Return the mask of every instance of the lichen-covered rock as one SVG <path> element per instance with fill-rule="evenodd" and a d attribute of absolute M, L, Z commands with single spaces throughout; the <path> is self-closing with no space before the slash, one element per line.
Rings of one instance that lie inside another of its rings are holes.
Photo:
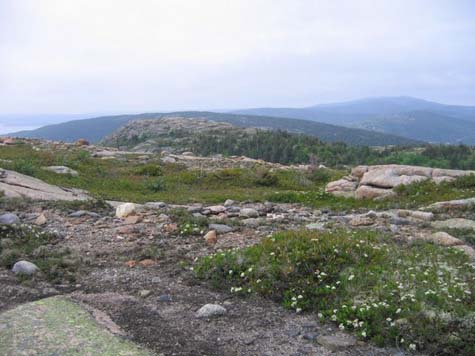
<path fill-rule="evenodd" d="M 89 312 L 71 300 L 61 297 L 53 297 L 22 305 L 0 314 L 0 355 L 113 355 L 142 356 L 152 354 L 134 344 L 123 339 L 113 333 L 119 331 L 119 327 L 108 320 L 107 328 L 96 321 Z"/>

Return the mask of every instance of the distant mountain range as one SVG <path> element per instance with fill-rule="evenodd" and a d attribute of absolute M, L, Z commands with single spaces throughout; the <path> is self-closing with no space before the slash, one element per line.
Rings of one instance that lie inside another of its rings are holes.
<path fill-rule="evenodd" d="M 168 117 L 193 117 L 230 123 L 236 126 L 280 129 L 315 136 L 324 141 L 331 142 L 339 141 L 356 145 L 409 145 L 425 142 L 451 144 L 463 143 L 475 145 L 475 106 L 446 105 L 410 97 L 379 97 L 338 103 L 317 105 L 303 108 L 260 108 L 237 110 L 222 113 L 193 111 L 166 113 L 149 113 L 132 115 L 104 116 L 91 119 L 76 120 L 47 126 L 34 130 L 17 132 L 11 135 L 26 137 L 35 137 L 56 140 L 73 141 L 79 138 L 85 138 L 93 142 L 97 142 L 132 120 Z"/>
<path fill-rule="evenodd" d="M 453 144 L 458 143 L 475 144 L 475 106 L 446 105 L 438 103 L 410 97 L 379 97 L 338 103 L 317 105 L 303 108 L 259 108 L 230 111 L 237 114 L 259 115 L 302 119 L 355 128 L 360 128 L 402 136 L 414 139 L 436 143 L 448 143 Z"/>
<path fill-rule="evenodd" d="M 290 132 L 301 133 L 317 137 L 326 142 L 343 142 L 354 145 L 380 146 L 385 145 L 413 145 L 420 144 L 420 141 L 410 139 L 389 134 L 380 133 L 362 129 L 345 127 L 299 119 L 239 114 L 187 111 L 189 112 L 157 113 L 150 113 L 133 115 L 111 116 L 80 120 L 76 120 L 58 124 L 50 125 L 34 130 L 11 133 L 12 136 L 58 140 L 72 142 L 82 137 L 92 142 L 97 142 L 133 120 L 150 119 L 158 119 L 166 117 L 200 118 L 213 121 L 226 122 L 239 127 L 256 127 L 285 130 Z"/>

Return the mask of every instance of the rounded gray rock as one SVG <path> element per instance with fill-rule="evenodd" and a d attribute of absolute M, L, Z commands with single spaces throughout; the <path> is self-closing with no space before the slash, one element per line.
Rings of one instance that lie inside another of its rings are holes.
<path fill-rule="evenodd" d="M 39 271 L 39 268 L 34 264 L 30 262 L 26 261 L 19 261 L 14 264 L 14 265 L 12 269 L 12 272 L 16 274 L 32 275 Z"/>
<path fill-rule="evenodd" d="M 223 307 L 219 305 L 215 304 L 207 304 L 202 307 L 196 312 L 196 317 L 199 318 L 207 318 L 216 316 L 220 316 L 226 313 L 226 309 Z"/>
<path fill-rule="evenodd" d="M 0 215 L 0 224 L 8 225 L 19 224 L 20 222 L 20 221 L 19 217 L 15 214 L 9 213 L 4 214 Z"/>

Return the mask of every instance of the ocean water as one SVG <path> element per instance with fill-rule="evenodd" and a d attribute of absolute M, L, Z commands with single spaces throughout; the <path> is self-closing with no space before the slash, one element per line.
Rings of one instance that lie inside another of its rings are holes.
<path fill-rule="evenodd" d="M 4 135 L 5 134 L 19 131 L 28 130 L 34 129 L 39 127 L 40 126 L 22 125 L 17 123 L 13 124 L 12 124 L 5 122 L 0 122 L 0 134 Z"/>

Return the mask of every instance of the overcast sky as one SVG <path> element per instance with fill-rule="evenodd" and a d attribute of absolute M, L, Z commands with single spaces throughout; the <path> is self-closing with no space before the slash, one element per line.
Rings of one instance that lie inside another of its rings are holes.
<path fill-rule="evenodd" d="M 0 0 L 0 113 L 56 113 L 133 112 L 196 109 L 237 108 L 263 106 L 302 106 L 372 96 L 407 95 L 448 103 L 475 105 L 475 0 L 407 0 L 353 0 L 349 1 L 327 0 Z"/>

